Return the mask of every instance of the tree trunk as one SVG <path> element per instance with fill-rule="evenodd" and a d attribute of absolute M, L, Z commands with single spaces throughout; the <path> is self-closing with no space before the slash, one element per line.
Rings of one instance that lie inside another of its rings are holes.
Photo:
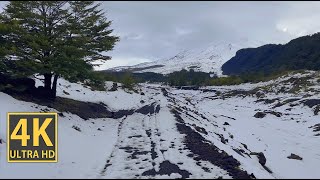
<path fill-rule="evenodd" d="M 44 74 L 44 79 L 45 77 L 44 84 L 44 88 L 49 91 L 50 89 L 51 91 L 51 84 L 52 74 Z"/>
<path fill-rule="evenodd" d="M 57 81 L 59 76 L 58 75 L 54 75 L 54 78 L 52 88 L 52 97 L 55 98 L 56 98 L 57 86 Z"/>
<path fill-rule="evenodd" d="M 54 78 L 52 82 L 52 78 L 53 74 L 44 74 L 44 79 L 45 77 L 44 84 L 44 89 L 45 91 L 43 92 L 43 96 L 47 98 L 52 99 L 56 98 L 56 93 L 57 85 L 58 75 L 54 75 Z"/>

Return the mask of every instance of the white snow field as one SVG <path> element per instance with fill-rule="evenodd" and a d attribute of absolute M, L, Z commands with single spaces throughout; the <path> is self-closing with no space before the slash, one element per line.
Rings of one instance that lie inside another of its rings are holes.
<path fill-rule="evenodd" d="M 63 116 L 59 116 L 58 125 L 58 163 L 7 163 L 6 152 L 6 112 L 36 112 L 49 111 L 58 112 L 54 109 L 29 102 L 20 101 L 6 94 L 0 92 L 0 138 L 4 141 L 0 145 L 0 178 L 143 178 L 264 178 L 320 178 L 319 168 L 320 160 L 320 119 L 318 113 L 320 106 L 320 95 L 319 76 L 318 72 L 309 71 L 304 73 L 294 74 L 271 81 L 254 84 L 243 84 L 236 86 L 215 86 L 192 90 L 177 89 L 157 84 L 139 84 L 136 88 L 139 93 L 124 90 L 120 88 L 116 91 L 94 91 L 77 83 L 70 83 L 64 80 L 59 80 L 58 96 L 86 102 L 103 103 L 108 110 L 115 112 L 122 110 L 133 110 L 132 113 L 116 118 L 83 119 L 76 114 L 68 112 L 63 112 Z M 251 152 L 262 152 L 266 159 L 265 165 L 260 164 L 257 155 L 250 155 Z M 302 160 L 286 158 L 292 153 L 298 155 Z M 71 126 L 78 126 L 82 131 L 76 130 Z M 107 81 L 106 86 L 110 87 L 111 83 Z"/>

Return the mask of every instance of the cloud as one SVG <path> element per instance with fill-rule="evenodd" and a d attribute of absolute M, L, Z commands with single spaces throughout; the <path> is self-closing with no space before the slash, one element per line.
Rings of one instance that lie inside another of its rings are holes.
<path fill-rule="evenodd" d="M 156 1 L 151 2 L 143 1 L 103 1 L 101 6 L 106 12 L 107 18 L 113 21 L 111 26 L 114 30 L 114 34 L 120 36 L 120 41 L 115 47 L 113 51 L 106 53 L 113 57 L 113 60 L 107 62 L 103 67 L 111 67 L 119 65 L 127 65 L 136 64 L 145 61 L 157 60 L 171 57 L 183 50 L 195 48 L 216 42 L 234 42 L 246 39 L 250 41 L 258 41 L 266 43 L 285 43 L 294 38 L 308 34 L 312 34 L 320 30 L 320 24 L 316 22 L 320 19 L 320 2 L 287 2 L 283 1 L 257 2 L 244 1 L 246 2 L 229 1 L 225 2 L 219 1 Z M 1 7 L 6 3 L 0 2 Z"/>
<path fill-rule="evenodd" d="M 113 20 L 113 24 L 114 32 L 125 35 L 110 55 L 115 55 L 133 57 L 137 59 L 147 59 L 156 60 L 172 56 L 185 49 L 190 49 L 220 41 L 233 42 L 242 39 L 249 39 L 269 43 L 278 42 L 285 42 L 292 38 L 290 34 L 280 31 L 277 25 L 283 14 L 283 12 L 287 12 L 290 7 L 288 3 L 264 2 L 123 2 L 108 2 L 102 3 L 107 12 L 108 17 Z M 136 36 L 127 36 L 131 34 Z"/>
<path fill-rule="evenodd" d="M 100 64 L 100 66 L 94 68 L 97 70 L 103 70 L 114 67 L 119 66 L 129 66 L 134 65 L 138 63 L 148 62 L 152 62 L 151 61 L 150 59 L 139 58 L 129 57 L 118 57 L 116 56 L 112 58 L 113 59 L 105 62 L 95 62 L 95 64 Z"/>
<path fill-rule="evenodd" d="M 184 36 L 189 34 L 193 32 L 192 31 L 191 29 L 184 28 L 176 27 L 175 30 L 178 36 Z"/>

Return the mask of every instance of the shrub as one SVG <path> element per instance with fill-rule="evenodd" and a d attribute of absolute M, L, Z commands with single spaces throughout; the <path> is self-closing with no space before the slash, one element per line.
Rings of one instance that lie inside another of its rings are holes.
<path fill-rule="evenodd" d="M 134 86 L 136 82 L 135 81 L 131 74 L 132 73 L 127 72 L 123 77 L 121 81 L 121 84 L 122 82 L 124 88 L 129 88 L 127 89 L 133 90 L 133 86 Z"/>

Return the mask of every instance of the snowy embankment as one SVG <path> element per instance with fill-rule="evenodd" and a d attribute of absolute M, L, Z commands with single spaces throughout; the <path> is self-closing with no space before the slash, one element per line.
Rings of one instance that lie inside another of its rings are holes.
<path fill-rule="evenodd" d="M 77 115 L 65 112 L 59 117 L 58 138 L 58 163 L 7 163 L 6 156 L 6 142 L 0 144 L 0 178 L 160 178 L 275 178 L 319 178 L 318 167 L 320 160 L 320 123 L 317 108 L 320 108 L 320 88 L 317 84 L 318 74 L 313 72 L 297 74 L 264 83 L 250 84 L 244 84 L 237 86 L 209 87 L 199 90 L 179 90 L 159 85 L 141 84 L 137 87 L 139 93 L 130 92 L 119 88 L 114 92 L 93 91 L 81 85 L 61 80 L 57 96 L 83 101 L 103 103 L 110 111 L 133 110 L 117 119 L 111 118 L 104 118 L 84 120 Z M 18 111 L 33 112 L 57 110 L 27 102 L 19 101 L 8 95 L 0 92 L 0 115 L 1 121 L 0 128 L 0 139 L 6 140 L 6 113 Z M 262 152 L 266 160 L 264 163 L 259 162 L 258 156 L 251 154 Z M 298 155 L 302 160 L 287 158 L 292 153 Z M 79 127 L 80 131 L 74 130 L 73 126 Z M 106 86 L 112 86 L 109 81 Z"/>

